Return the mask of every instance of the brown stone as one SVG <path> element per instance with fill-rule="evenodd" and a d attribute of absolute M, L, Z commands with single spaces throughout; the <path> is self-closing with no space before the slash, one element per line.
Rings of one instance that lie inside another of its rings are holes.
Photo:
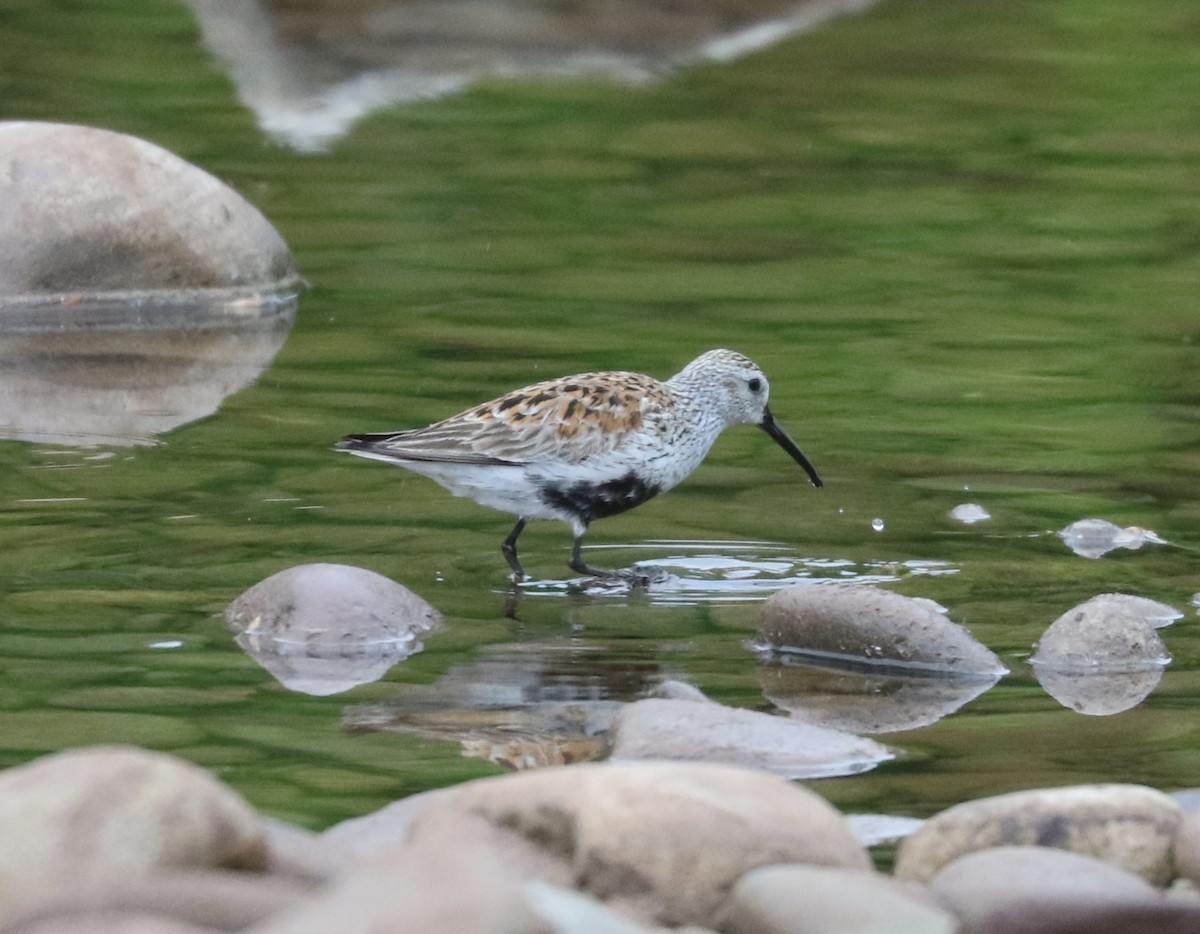
<path fill-rule="evenodd" d="M 812 863 L 866 871 L 871 862 L 836 810 L 816 794 L 763 773 L 709 764 L 625 763 L 580 765 L 529 772 L 468 783 L 442 795 L 414 819 L 405 846 L 417 851 L 447 838 L 463 815 L 472 815 L 493 828 L 489 847 L 499 847 L 504 864 L 524 867 L 523 872 L 554 883 L 570 885 L 637 918 L 664 924 L 709 923 L 735 882 L 751 868 L 781 862 Z"/>
<path fill-rule="evenodd" d="M 897 877 L 928 882 L 945 864 L 976 850 L 1009 845 L 1054 847 L 1099 859 L 1138 875 L 1155 884 L 1165 884 L 1173 878 L 1171 846 L 1183 813 L 1179 805 L 1163 793 L 1143 786 L 1108 784 L 1022 791 L 963 803 L 933 816 L 899 846 L 895 869 Z"/>
<path fill-rule="evenodd" d="M 611 755 L 614 760 L 661 759 L 723 763 L 762 770 L 794 779 L 861 773 L 895 756 L 892 751 L 876 742 L 847 732 L 750 710 L 726 707 L 717 703 L 650 698 L 624 705 L 614 724 L 616 736 Z"/>
<path fill-rule="evenodd" d="M 55 754 L 0 773 L 0 825 L 6 830 L 0 841 L 0 905 L 36 895 L 68 878 L 77 886 L 105 879 L 128 880 L 166 869 L 205 868 L 262 869 L 266 858 L 261 819 L 237 794 L 215 780 L 208 772 L 173 756 L 120 746 L 98 746 Z"/>
<path fill-rule="evenodd" d="M 1141 877 L 1093 858 L 1049 847 L 1027 846 L 1006 846 L 977 851 L 955 860 L 943 868 L 930 882 L 930 890 L 961 920 L 966 931 L 992 931 L 1007 917 L 1018 911 L 1032 912 L 1034 906 L 1066 916 L 1074 909 L 1105 906 L 1128 909 L 1157 904 L 1160 900 L 1159 892 Z"/>
<path fill-rule="evenodd" d="M 889 934 L 956 934 L 957 922 L 920 886 L 898 882 L 880 874 L 819 866 L 779 865 L 755 869 L 738 881 L 719 927 L 724 934 L 868 934 L 885 931 Z"/>

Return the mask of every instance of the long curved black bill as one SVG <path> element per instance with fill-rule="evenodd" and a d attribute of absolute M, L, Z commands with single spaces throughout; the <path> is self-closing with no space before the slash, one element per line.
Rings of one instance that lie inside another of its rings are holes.
<path fill-rule="evenodd" d="M 811 463 L 795 443 L 779 425 L 776 421 L 768 408 L 764 408 L 764 414 L 759 426 L 797 462 L 807 473 L 814 487 L 822 487 L 823 483 Z"/>

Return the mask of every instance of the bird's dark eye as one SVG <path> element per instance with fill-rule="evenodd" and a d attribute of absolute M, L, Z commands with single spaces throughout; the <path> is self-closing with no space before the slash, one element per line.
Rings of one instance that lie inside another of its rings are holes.
<path fill-rule="evenodd" d="M 762 388 L 762 383 L 760 379 L 756 378 L 751 378 L 747 384 L 751 392 L 758 393 Z"/>

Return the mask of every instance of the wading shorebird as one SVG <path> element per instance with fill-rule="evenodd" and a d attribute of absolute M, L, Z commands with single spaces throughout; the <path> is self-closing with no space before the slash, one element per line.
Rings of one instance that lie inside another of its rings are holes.
<path fill-rule="evenodd" d="M 519 517 L 501 548 L 517 582 L 526 576 L 517 556 L 517 540 L 530 518 L 567 522 L 575 536 L 568 567 L 582 574 L 603 577 L 641 577 L 635 573 L 594 568 L 582 561 L 582 537 L 592 521 L 627 511 L 676 486 L 696 469 L 724 429 L 737 424 L 757 424 L 806 471 L 815 488 L 823 484 L 811 463 L 777 423 L 768 408 L 769 384 L 762 370 L 744 355 L 723 348 L 702 354 L 665 382 L 635 372 L 595 372 L 553 379 L 522 388 L 425 427 L 391 432 L 348 435 L 334 449 L 399 466 L 431 478 L 453 494 Z"/>

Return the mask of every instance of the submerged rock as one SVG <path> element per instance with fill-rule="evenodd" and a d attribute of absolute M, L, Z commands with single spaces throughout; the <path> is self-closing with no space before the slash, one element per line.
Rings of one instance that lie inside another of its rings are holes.
<path fill-rule="evenodd" d="M 1102 594 L 1079 605 L 1060 616 L 1044 633 L 1029 661 L 1039 682 L 1048 693 L 1065 706 L 1087 715 L 1110 715 L 1136 706 L 1155 688 L 1171 658 L 1154 627 L 1170 623 L 1173 608 L 1148 599 L 1125 594 Z"/>
<path fill-rule="evenodd" d="M 793 586 L 774 593 L 764 604 L 759 631 L 762 647 L 783 653 L 820 658 L 838 658 L 881 667 L 894 667 L 902 670 L 936 672 L 957 677 L 995 678 L 1007 672 L 998 657 L 972 637 L 968 631 L 948 619 L 932 601 L 907 597 L 869 586 L 853 584 Z"/>
<path fill-rule="evenodd" d="M 862 773 L 895 756 L 887 747 L 854 734 L 750 710 L 731 708 L 715 703 L 690 700 L 645 699 L 624 706 L 614 723 L 615 737 L 612 752 L 613 760 L 652 759 L 717 762 L 771 772 L 790 779 L 813 778 Z"/>
<path fill-rule="evenodd" d="M 951 518 L 968 525 L 991 519 L 991 515 L 983 506 L 973 503 L 963 503 L 954 507 L 949 514 Z"/>
<path fill-rule="evenodd" d="M 1042 636 L 1030 661 L 1036 667 L 1061 671 L 1088 672 L 1096 671 L 1115 672 L 1161 668 L 1171 662 L 1171 656 L 1139 604 L 1122 595 L 1106 594 L 1091 599 L 1071 609 L 1054 621 Z"/>
<path fill-rule="evenodd" d="M 1147 787 L 1136 785 L 1100 784 L 1016 792 L 967 802 L 950 808 L 934 816 L 900 844 L 894 870 L 897 877 L 927 882 L 951 861 L 972 852 L 1000 846 L 1050 846 L 1098 859 L 1138 875 L 1155 885 L 1167 884 L 1173 877 L 1171 847 L 1183 814 L 1181 807 L 1167 795 Z"/>
<path fill-rule="evenodd" d="M 1170 544 L 1153 531 L 1135 526 L 1123 528 L 1103 519 L 1087 518 L 1072 523 L 1058 533 L 1066 545 L 1076 554 L 1087 558 L 1096 559 L 1118 548 L 1137 550 L 1146 544 Z"/>
<path fill-rule="evenodd" d="M 440 625 L 443 616 L 415 593 L 383 576 L 359 567 L 331 564 L 309 564 L 288 568 L 258 583 L 233 601 L 225 611 L 226 624 L 237 634 L 238 645 L 289 689 L 315 695 L 335 694 L 379 678 L 396 663 L 424 648 L 420 638 Z"/>

